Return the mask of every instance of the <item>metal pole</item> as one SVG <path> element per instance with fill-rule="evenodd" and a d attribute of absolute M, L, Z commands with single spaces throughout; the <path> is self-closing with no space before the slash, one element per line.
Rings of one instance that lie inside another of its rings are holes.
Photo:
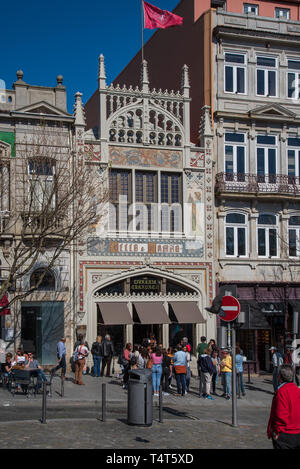
<path fill-rule="evenodd" d="M 102 421 L 105 422 L 106 422 L 106 384 L 104 383 L 102 383 Z"/>
<path fill-rule="evenodd" d="M 47 391 L 47 385 L 44 381 L 43 384 L 43 391 L 42 408 L 42 417 L 41 422 L 42 424 L 46 424 L 46 409 Z"/>
<path fill-rule="evenodd" d="M 64 375 L 62 375 L 61 378 L 61 397 L 64 397 Z"/>
<path fill-rule="evenodd" d="M 236 333 L 235 328 L 233 323 L 232 326 L 231 332 L 232 338 L 232 424 L 233 428 L 238 426 L 237 421 L 237 402 L 236 381 Z"/>
<path fill-rule="evenodd" d="M 159 422 L 162 423 L 163 423 L 162 410 L 162 387 L 160 384 L 159 389 Z"/>

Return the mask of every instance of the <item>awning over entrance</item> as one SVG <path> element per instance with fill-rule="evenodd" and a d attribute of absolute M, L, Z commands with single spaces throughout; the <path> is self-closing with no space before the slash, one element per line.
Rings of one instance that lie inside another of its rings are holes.
<path fill-rule="evenodd" d="M 196 302 L 189 301 L 179 302 L 181 301 L 176 302 L 169 302 L 172 307 L 179 324 L 194 323 L 205 323 L 205 321 Z"/>
<path fill-rule="evenodd" d="M 167 314 L 162 302 L 156 302 L 150 301 L 152 302 L 135 302 L 133 303 L 136 309 L 139 318 L 142 324 L 167 324 L 171 322 Z"/>
<path fill-rule="evenodd" d="M 103 302 L 101 303 L 97 303 L 98 305 L 103 319 L 103 323 L 109 325 L 113 325 L 134 324 L 132 319 L 126 302 Z"/>

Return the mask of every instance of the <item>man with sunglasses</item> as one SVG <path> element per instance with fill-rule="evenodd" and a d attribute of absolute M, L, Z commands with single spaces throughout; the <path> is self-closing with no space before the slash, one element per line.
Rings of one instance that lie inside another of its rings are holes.
<path fill-rule="evenodd" d="M 37 386 L 39 390 L 42 386 L 42 381 L 48 383 L 48 381 L 38 361 L 39 360 L 34 359 L 33 353 L 28 353 L 28 360 L 25 361 L 25 369 L 36 370 L 37 372 Z"/>

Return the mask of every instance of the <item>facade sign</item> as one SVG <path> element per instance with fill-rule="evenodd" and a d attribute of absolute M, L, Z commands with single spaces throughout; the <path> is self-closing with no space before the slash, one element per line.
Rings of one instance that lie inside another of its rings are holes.
<path fill-rule="evenodd" d="M 130 282 L 130 289 L 131 293 L 151 292 L 159 292 L 160 288 L 160 283 L 159 279 L 152 277 L 139 277 L 137 278 L 132 278 Z"/>
<path fill-rule="evenodd" d="M 105 255 L 112 256 L 122 255 L 129 256 L 142 256 L 146 255 L 151 256 L 175 256 L 173 255 L 184 257 L 203 257 L 203 244 L 198 240 L 178 240 L 170 239 L 166 240 L 146 238 L 148 239 L 140 238 L 134 239 L 128 238 L 120 239 L 105 239 L 97 237 L 90 237 L 87 242 L 87 251 L 88 255 L 93 256 Z"/>

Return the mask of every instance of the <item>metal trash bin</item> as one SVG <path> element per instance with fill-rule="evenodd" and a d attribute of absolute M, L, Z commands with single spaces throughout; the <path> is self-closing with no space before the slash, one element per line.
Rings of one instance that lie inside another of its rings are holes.
<path fill-rule="evenodd" d="M 152 371 L 149 369 L 137 369 L 129 371 L 128 390 L 128 418 L 127 422 L 129 425 L 150 426 L 152 425 L 153 416 L 152 411 L 152 403 L 153 399 L 152 390 Z"/>

